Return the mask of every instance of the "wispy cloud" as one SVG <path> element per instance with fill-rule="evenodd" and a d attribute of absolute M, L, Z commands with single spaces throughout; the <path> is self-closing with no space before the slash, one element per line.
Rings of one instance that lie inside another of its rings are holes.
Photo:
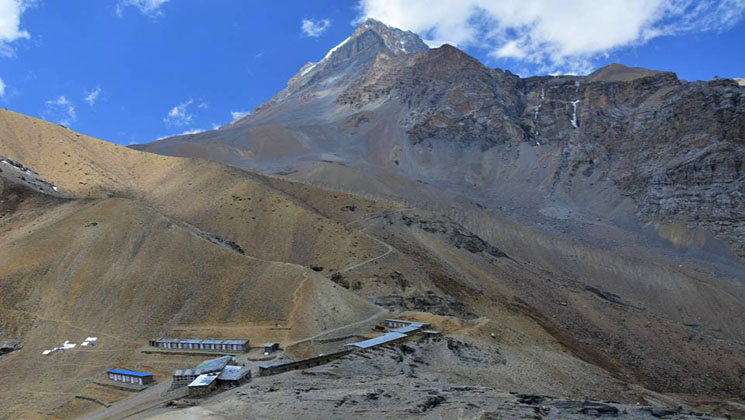
<path fill-rule="evenodd" d="M 390 25 L 415 32 L 425 38 L 460 46 L 485 49 L 494 58 L 509 58 L 538 66 L 540 71 L 549 72 L 561 71 L 584 72 L 592 69 L 594 60 L 620 48 L 643 44 L 656 37 L 686 33 L 727 29 L 742 19 L 745 12 L 745 0 L 565 0 L 559 3 L 554 0 L 463 0 L 455 2 L 450 0 L 359 0 L 360 18 L 376 18 Z"/>
<path fill-rule="evenodd" d="M 184 131 L 176 134 L 171 134 L 162 136 L 156 139 L 156 141 L 161 140 L 172 137 L 179 136 L 196 134 L 201 133 L 206 131 L 206 130 L 198 128 L 191 128 L 189 129 Z"/>
<path fill-rule="evenodd" d="M 171 0 L 120 0 L 116 6 L 116 12 L 117 16 L 122 17 L 124 12 L 124 9 L 128 7 L 135 7 L 143 14 L 151 19 L 155 19 L 163 15 L 161 8 L 164 4 Z"/>
<path fill-rule="evenodd" d="M 98 99 L 100 94 L 102 90 L 99 85 L 98 87 L 88 93 L 84 98 L 84 101 L 88 103 L 90 106 L 94 106 Z"/>
<path fill-rule="evenodd" d="M 251 114 L 251 112 L 249 111 L 231 111 L 230 113 L 232 120 L 237 120 L 245 117 Z"/>
<path fill-rule="evenodd" d="M 328 30 L 331 25 L 331 21 L 328 19 L 312 20 L 314 19 L 303 19 L 301 22 L 301 29 L 304 34 L 309 37 L 318 37 Z"/>
<path fill-rule="evenodd" d="M 192 129 L 187 130 L 177 135 L 189 135 L 201 133 L 207 130 L 197 128 L 196 129 L 192 128 Z"/>
<path fill-rule="evenodd" d="M 22 39 L 29 39 L 30 35 L 28 31 L 21 29 L 21 17 L 25 11 L 36 4 L 36 0 L 0 0 L 0 56 L 15 56 L 15 51 L 10 44 L 15 41 Z"/>
<path fill-rule="evenodd" d="M 186 126 L 192 123 L 193 118 L 193 114 L 189 111 L 189 107 L 194 103 L 193 99 L 188 99 L 188 100 L 177 105 L 172 108 L 163 119 L 166 124 L 170 126 Z"/>
<path fill-rule="evenodd" d="M 0 79 L 0 97 L 2 97 L 6 94 L 5 93 L 6 86 L 3 79 L 1 77 Z"/>
<path fill-rule="evenodd" d="M 70 126 L 77 118 L 75 105 L 64 96 L 60 96 L 56 99 L 49 100 L 45 102 L 45 109 L 43 114 L 45 119 L 53 121 L 66 126 Z"/>

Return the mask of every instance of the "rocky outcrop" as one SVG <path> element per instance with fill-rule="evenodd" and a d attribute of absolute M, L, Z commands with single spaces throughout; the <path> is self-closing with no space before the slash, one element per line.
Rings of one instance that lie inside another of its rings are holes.
<path fill-rule="evenodd" d="M 390 214 L 386 214 L 385 217 L 390 224 L 399 221 L 409 227 L 414 226 L 429 233 L 441 236 L 449 243 L 457 248 L 462 249 L 474 254 L 480 253 L 484 253 L 496 258 L 510 258 L 502 251 L 466 229 L 462 226 L 450 220 L 429 220 L 423 219 L 417 216 L 410 216 L 402 214 L 397 216 Z"/>

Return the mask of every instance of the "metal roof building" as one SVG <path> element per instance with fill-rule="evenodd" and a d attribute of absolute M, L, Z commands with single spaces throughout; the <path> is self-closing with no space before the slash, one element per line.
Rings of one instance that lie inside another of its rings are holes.
<path fill-rule="evenodd" d="M 214 382 L 218 378 L 218 374 L 202 374 L 197 377 L 193 382 L 188 385 L 190 387 L 201 387 L 208 386 Z"/>
<path fill-rule="evenodd" d="M 352 352 L 351 349 L 350 349 L 327 354 L 322 354 L 318 356 L 300 360 L 286 360 L 263 364 L 259 366 L 259 374 L 263 376 L 276 374 L 293 370 L 304 369 L 322 365 L 331 362 Z"/>
<path fill-rule="evenodd" d="M 218 351 L 237 351 L 244 352 L 249 349 L 249 339 L 218 339 L 212 338 L 198 339 L 160 338 L 155 340 L 150 340 L 149 344 L 154 347 L 173 350 L 195 350 Z"/>
<path fill-rule="evenodd" d="M 120 382 L 138 385 L 146 385 L 154 382 L 153 375 L 152 373 L 133 371 L 125 369 L 111 369 L 107 371 L 107 373 L 109 379 L 116 382 Z"/>
<path fill-rule="evenodd" d="M 190 397 L 202 396 L 208 394 L 215 389 L 217 385 L 216 382 L 218 375 L 217 373 L 212 373 L 208 374 L 204 374 L 200 375 L 192 382 L 188 386 L 188 393 Z"/>
<path fill-rule="evenodd" d="M 392 332 L 396 332 L 408 335 L 411 335 L 417 332 L 422 329 L 424 324 L 422 323 L 414 323 L 401 327 L 399 327 L 391 330 Z"/>
<path fill-rule="evenodd" d="M 173 371 L 172 383 L 172 387 L 179 387 L 187 385 L 191 383 L 199 376 L 212 373 L 218 373 L 230 366 L 227 365 L 233 361 L 233 356 L 223 356 L 218 358 L 206 360 L 201 363 L 194 369 L 178 369 Z"/>
<path fill-rule="evenodd" d="M 226 366 L 220 374 L 217 379 L 220 381 L 229 382 L 239 382 L 243 380 L 246 376 L 250 376 L 250 371 L 239 366 Z"/>
<path fill-rule="evenodd" d="M 123 369 L 112 369 L 106 372 L 108 373 L 112 373 L 126 375 L 131 376 L 142 377 L 153 376 L 153 374 L 151 373 L 144 372 L 140 372 Z"/>
<path fill-rule="evenodd" d="M 233 359 L 231 356 L 224 356 L 214 359 L 206 360 L 199 364 L 195 369 L 203 373 L 218 372 L 224 369 Z"/>
<path fill-rule="evenodd" d="M 194 369 L 177 369 L 179 370 L 174 370 L 172 380 L 172 387 L 180 387 L 185 386 L 194 381 L 197 377 L 204 372 Z"/>
<path fill-rule="evenodd" d="M 418 322 L 398 319 L 385 319 L 384 321 L 385 327 L 390 328 L 398 328 L 403 327 L 414 324 L 418 325 L 425 328 L 429 327 L 429 323 Z"/>
<path fill-rule="evenodd" d="M 279 350 L 279 343 L 273 342 L 268 342 L 264 344 L 264 352 L 267 353 L 271 353 L 275 351 Z"/>
<path fill-rule="evenodd" d="M 260 369 L 269 369 L 287 364 L 294 362 L 295 361 L 274 361 L 276 362 L 267 363 L 259 365 Z"/>
<path fill-rule="evenodd" d="M 190 375 L 199 376 L 202 372 L 198 370 L 194 369 L 179 369 L 173 371 L 173 375 L 176 376 L 183 376 Z"/>
<path fill-rule="evenodd" d="M 406 334 L 398 332 L 390 332 L 375 338 L 354 343 L 349 343 L 344 346 L 353 347 L 359 349 L 367 349 L 383 345 L 397 342 L 407 338 Z"/>

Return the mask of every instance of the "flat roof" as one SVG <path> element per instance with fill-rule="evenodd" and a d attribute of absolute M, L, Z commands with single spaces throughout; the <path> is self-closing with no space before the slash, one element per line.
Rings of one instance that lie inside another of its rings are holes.
<path fill-rule="evenodd" d="M 107 371 L 107 373 L 111 373 L 138 377 L 144 377 L 153 376 L 153 374 L 151 373 L 134 371 L 123 369 L 111 369 Z"/>
<path fill-rule="evenodd" d="M 411 324 L 406 326 L 393 329 L 391 331 L 405 334 L 411 332 L 417 331 L 423 327 L 420 325 Z"/>
<path fill-rule="evenodd" d="M 386 319 L 383 321 L 389 322 L 406 323 L 404 324 L 411 325 L 428 326 L 429 324 L 430 323 L 423 322 L 413 321 L 398 319 Z"/>
<path fill-rule="evenodd" d="M 366 340 L 360 342 L 350 343 L 346 344 L 346 346 L 352 346 L 360 348 L 367 348 L 374 347 L 380 345 L 406 337 L 406 334 L 401 333 L 397 332 L 390 332 L 377 337 L 372 339 Z"/>
<path fill-rule="evenodd" d="M 197 375 L 201 374 L 201 371 L 194 369 L 179 369 L 173 371 L 173 376 L 186 376 Z"/>
<path fill-rule="evenodd" d="M 275 342 L 266 342 L 268 343 L 264 343 L 264 347 L 269 347 L 279 344 Z"/>
<path fill-rule="evenodd" d="M 206 338 L 202 339 L 186 338 L 160 338 L 154 341 L 161 343 L 185 343 L 198 344 L 202 343 L 207 344 L 246 344 L 250 341 L 247 339 L 226 339 Z"/>
<path fill-rule="evenodd" d="M 239 366 L 226 366 L 223 370 L 218 377 L 219 380 L 238 380 L 247 374 L 248 371 Z"/>
<path fill-rule="evenodd" d="M 193 381 L 187 387 L 201 387 L 208 386 L 214 382 L 217 378 L 219 376 L 215 374 L 201 374 Z"/>
<path fill-rule="evenodd" d="M 260 369 L 261 368 L 265 369 L 283 365 L 292 363 L 297 362 L 294 360 L 280 360 L 282 361 L 277 361 L 260 365 Z"/>

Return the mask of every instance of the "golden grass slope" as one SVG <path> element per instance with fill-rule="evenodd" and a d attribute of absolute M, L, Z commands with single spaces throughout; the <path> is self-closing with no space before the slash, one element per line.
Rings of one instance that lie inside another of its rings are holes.
<path fill-rule="evenodd" d="M 0 238 L 0 266 L 3 307 L 38 313 L 46 318 L 67 320 L 71 323 L 133 339 L 163 333 L 168 324 L 212 323 L 216 324 L 264 321 L 277 321 L 285 325 L 299 322 L 288 317 L 295 307 L 292 292 L 306 282 L 319 282 L 330 285 L 318 298 L 353 302 L 351 308 L 338 308 L 341 321 L 355 316 L 355 310 L 365 312 L 366 304 L 358 304 L 360 299 L 350 293 L 339 292 L 324 278 L 311 270 L 293 264 L 266 261 L 244 256 L 206 240 L 179 221 L 161 215 L 130 200 L 114 198 L 101 201 L 68 203 L 57 208 L 36 226 L 22 227 L 28 234 L 8 242 Z M 306 325 L 308 332 L 318 331 L 321 323 L 329 323 L 329 319 L 306 319 L 299 320 Z M 145 314 L 147 318 L 132 324 Z M 322 314 L 332 320 L 334 314 Z"/>
<path fill-rule="evenodd" d="M 347 230 L 341 224 L 328 220 L 296 200 L 273 188 L 251 173 L 205 160 L 168 157 L 137 151 L 92 138 L 46 122 L 7 110 L 0 110 L 0 153 L 25 164 L 60 186 L 63 192 L 75 197 L 96 197 L 121 196 L 135 199 L 153 207 L 163 214 L 176 217 L 238 244 L 249 254 L 260 258 L 298 263 L 304 265 L 317 264 L 329 268 L 340 268 L 370 257 L 379 251 L 380 246 L 363 235 Z"/>
<path fill-rule="evenodd" d="M 0 314 L 4 329 L 22 338 L 24 348 L 0 360 L 5 383 L 13 385 L 0 389 L 0 406 L 9 408 L 3 416 L 24 417 L 27 410 L 48 412 L 73 397 L 80 388 L 110 368 L 120 366 L 154 371 L 164 380 L 174 365 L 151 365 L 137 350 L 148 338 L 163 335 L 176 328 L 185 335 L 227 336 L 224 329 L 259 342 L 269 338 L 285 341 L 304 337 L 376 313 L 377 307 L 335 285 L 311 270 L 293 264 L 266 261 L 244 256 L 204 239 L 199 230 L 127 199 L 112 198 L 92 201 L 71 201 L 48 208 L 43 218 L 14 222 L 13 234 L 0 237 Z M 101 345 L 95 349 L 81 349 L 43 357 L 42 351 L 59 345 L 65 340 L 80 342 L 86 336 L 99 336 Z M 276 323 L 292 328 L 269 337 L 267 326 Z M 189 333 L 189 326 L 197 326 L 196 332 Z"/>
<path fill-rule="evenodd" d="M 269 340 L 289 342 L 369 317 L 380 309 L 306 267 L 313 263 L 336 269 L 375 256 L 381 246 L 361 233 L 356 233 L 271 186 L 262 177 L 207 161 L 157 156 L 106 143 L 21 114 L 0 109 L 0 153 L 24 164 L 59 186 L 68 199 L 51 198 L 0 178 L 0 334 L 22 340 L 24 348 L 0 359 L 0 368 L 7 386 L 0 390 L 1 418 L 45 417 L 80 393 L 85 386 L 114 366 L 153 371 L 158 379 L 166 379 L 172 369 L 190 367 L 194 363 L 155 359 L 138 351 L 148 338 L 169 334 L 198 337 L 249 337 L 254 343 Z M 42 357 L 41 351 L 59 346 L 65 339 L 79 342 L 86 336 L 100 336 L 100 347 Z M 214 235 L 237 242 L 246 252 L 246 256 L 208 239 Z M 344 211 L 325 209 L 344 219 Z M 289 329 L 271 329 L 277 323 Z"/>

